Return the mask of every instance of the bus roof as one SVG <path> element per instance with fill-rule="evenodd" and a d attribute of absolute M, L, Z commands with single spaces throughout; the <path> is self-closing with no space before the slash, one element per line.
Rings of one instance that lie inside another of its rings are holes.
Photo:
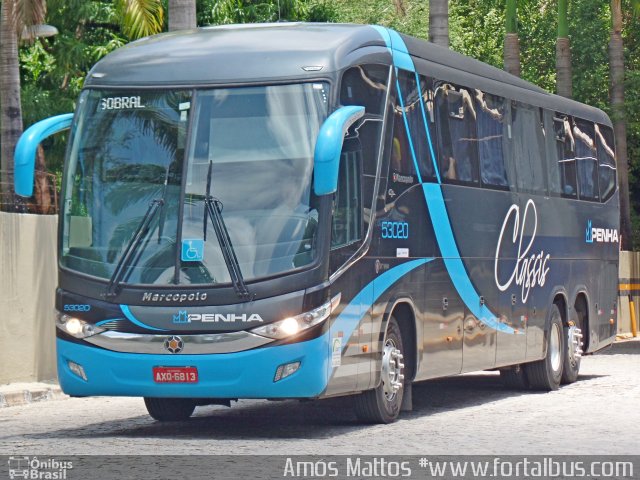
<path fill-rule="evenodd" d="M 351 65 L 367 62 L 390 62 L 391 58 L 385 40 L 376 28 L 368 25 L 316 23 L 274 23 L 205 27 L 192 30 L 160 34 L 133 42 L 108 55 L 94 66 L 87 77 L 85 87 L 170 87 L 262 83 L 300 80 L 327 77 Z M 610 120 L 601 110 L 551 94 L 537 86 L 480 61 L 416 38 L 400 34 L 410 54 L 424 60 L 427 68 L 436 77 L 480 89 L 510 98 L 610 125 Z"/>

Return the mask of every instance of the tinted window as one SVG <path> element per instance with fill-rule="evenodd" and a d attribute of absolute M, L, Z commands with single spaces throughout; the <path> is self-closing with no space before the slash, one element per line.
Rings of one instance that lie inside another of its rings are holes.
<path fill-rule="evenodd" d="M 541 194 L 546 192 L 542 158 L 544 154 L 544 138 L 539 109 L 516 102 L 512 102 L 511 111 L 511 129 L 512 151 L 516 172 L 518 190 L 528 192 Z"/>
<path fill-rule="evenodd" d="M 415 73 L 400 70 L 398 76 L 398 82 L 400 86 L 401 97 L 398 100 L 398 107 L 403 111 L 418 166 L 423 181 L 435 179 L 433 163 L 430 153 L 425 125 L 427 117 L 425 107 L 425 96 L 428 100 L 429 93 L 428 82 L 423 76 L 420 80 L 420 85 L 417 84 L 416 75 Z"/>
<path fill-rule="evenodd" d="M 332 248 L 343 247 L 358 242 L 362 236 L 362 219 L 361 186 L 360 147 L 357 140 L 349 140 L 343 149 L 340 161 L 338 187 L 336 193 L 335 206 L 332 229 Z"/>
<path fill-rule="evenodd" d="M 554 123 L 554 113 L 545 110 L 543 114 L 546 152 L 546 165 L 549 194 L 557 196 L 563 193 L 561 174 L 561 163 L 558 162 L 561 158 L 562 150 L 558 148 L 557 132 Z M 562 127 L 562 122 L 559 120 L 558 127 Z"/>
<path fill-rule="evenodd" d="M 574 122 L 572 127 L 572 131 L 576 147 L 575 151 L 577 167 L 579 192 L 580 199 L 595 200 L 599 199 L 597 158 L 597 154 L 593 124 L 579 119 Z"/>
<path fill-rule="evenodd" d="M 554 127 L 561 185 L 561 194 L 566 197 L 573 198 L 577 198 L 577 181 L 575 151 L 575 142 L 572 133 L 572 131 L 569 117 L 556 117 L 554 120 Z"/>
<path fill-rule="evenodd" d="M 491 186 L 504 187 L 509 187 L 505 168 L 503 147 L 505 118 L 505 102 L 503 98 L 476 90 L 477 134 L 482 184 Z"/>
<path fill-rule="evenodd" d="M 468 90 L 446 83 L 442 83 L 436 86 L 435 93 L 436 109 L 438 128 L 438 144 L 440 175 L 443 181 L 455 183 L 477 184 L 479 180 L 478 157 L 478 144 L 476 136 L 476 112 L 473 98 Z"/>
<path fill-rule="evenodd" d="M 602 201 L 606 201 L 611 196 L 615 190 L 616 182 L 616 168 L 614 147 L 613 132 L 610 127 L 596 125 L 595 128 L 597 144 L 598 167 L 599 177 L 599 185 L 600 197 Z"/>
<path fill-rule="evenodd" d="M 389 171 L 389 184 L 392 194 L 389 198 L 392 202 L 394 198 L 412 185 L 418 182 L 418 176 L 415 168 L 414 157 L 415 147 L 413 144 L 415 134 L 410 136 L 406 128 L 409 123 L 409 119 L 405 118 L 404 95 L 401 98 L 399 93 L 396 90 L 396 101 L 393 110 L 393 138 L 391 148 L 391 157 Z M 411 115 L 411 118 L 415 120 L 416 115 Z M 400 89 L 406 91 L 406 85 Z M 410 123 L 417 123 L 413 121 Z"/>

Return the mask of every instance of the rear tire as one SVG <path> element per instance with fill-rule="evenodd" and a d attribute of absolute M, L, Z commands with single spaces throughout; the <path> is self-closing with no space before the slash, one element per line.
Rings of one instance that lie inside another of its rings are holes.
<path fill-rule="evenodd" d="M 549 329 L 545 336 L 546 344 L 546 354 L 544 359 L 534 362 L 525 365 L 525 371 L 532 389 L 536 390 L 547 391 L 558 390 L 562 376 L 563 368 L 564 336 L 560 310 L 556 304 L 553 304 L 550 310 L 550 314 Z"/>
<path fill-rule="evenodd" d="M 156 420 L 161 421 L 183 421 L 188 419 L 194 412 L 196 405 L 194 401 L 190 399 L 180 398 L 157 398 L 145 397 L 144 400 L 146 407 L 150 416 Z"/>
<path fill-rule="evenodd" d="M 563 357 L 563 370 L 561 382 L 564 384 L 574 383 L 578 378 L 581 360 L 583 342 L 582 342 L 584 327 L 586 325 L 584 312 L 577 310 L 577 325 L 564 326 L 564 333 L 565 345 Z"/>
<path fill-rule="evenodd" d="M 382 368 L 380 385 L 374 389 L 365 392 L 355 397 L 355 411 L 357 416 L 362 422 L 387 424 L 396 420 L 400 412 L 403 398 L 404 373 L 404 351 L 400 327 L 395 317 L 391 316 L 388 323 L 383 350 Z"/>

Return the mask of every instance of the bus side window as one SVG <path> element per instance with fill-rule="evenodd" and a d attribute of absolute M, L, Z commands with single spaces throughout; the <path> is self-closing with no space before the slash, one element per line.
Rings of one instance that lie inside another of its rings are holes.
<path fill-rule="evenodd" d="M 580 119 L 575 119 L 572 127 L 572 131 L 576 146 L 576 158 L 578 178 L 579 194 L 579 198 L 585 200 L 598 200 L 599 196 L 597 157 L 597 152 L 595 139 L 594 124 Z"/>
<path fill-rule="evenodd" d="M 613 134 L 612 128 L 596 124 L 595 127 L 597 146 L 598 167 L 599 177 L 599 188 L 601 201 L 605 201 L 609 199 L 615 191 L 616 183 L 616 167 Z"/>
<path fill-rule="evenodd" d="M 558 114 L 554 119 L 554 126 L 556 146 L 561 183 L 562 190 L 560 195 L 570 198 L 577 198 L 577 181 L 575 151 L 575 141 L 571 130 L 570 121 L 568 117 Z"/>
<path fill-rule="evenodd" d="M 418 85 L 415 73 L 399 69 L 398 80 L 401 94 L 398 98 L 396 108 L 397 109 L 394 144 L 396 139 L 400 142 L 405 141 L 407 145 L 400 145 L 400 153 L 410 165 L 400 166 L 402 162 L 397 156 L 395 144 L 392 159 L 392 169 L 402 173 L 401 168 L 407 172 L 415 172 L 415 164 L 417 164 L 422 181 L 433 181 L 435 177 L 434 169 L 429 147 L 425 125 L 427 117 L 427 111 L 422 94 L 428 95 L 428 83 L 425 77 L 420 78 L 420 85 Z M 405 130 L 404 136 L 399 132 L 400 128 Z M 404 122 L 406 118 L 406 126 Z"/>
<path fill-rule="evenodd" d="M 557 139 L 558 133 L 561 123 L 557 126 L 554 122 L 554 113 L 548 110 L 544 110 L 543 116 L 546 152 L 546 167 L 549 192 L 550 196 L 559 196 L 563 194 L 561 163 L 558 161 L 562 159 L 562 149 L 558 147 L 559 143 Z"/>
<path fill-rule="evenodd" d="M 438 152 L 441 178 L 446 182 L 454 183 L 479 184 L 478 151 L 478 146 L 476 130 L 476 109 L 471 95 L 468 90 L 446 83 L 440 83 L 435 86 L 435 97 L 438 131 Z"/>
<path fill-rule="evenodd" d="M 342 152 L 340 161 L 338 182 L 332 224 L 332 231 L 331 248 L 336 249 L 355 244 L 361 240 L 363 231 L 362 200 L 362 186 L 361 182 L 362 164 L 361 148 L 358 140 L 346 140 Z"/>
<path fill-rule="evenodd" d="M 505 167 L 503 147 L 506 120 L 505 115 L 505 103 L 504 98 L 485 93 L 479 90 L 475 90 L 475 96 L 477 116 L 478 149 L 479 155 L 482 184 L 491 187 L 497 187 L 501 189 L 509 189 L 509 184 Z"/>
<path fill-rule="evenodd" d="M 540 119 L 539 109 L 517 102 L 512 102 L 511 111 L 512 156 L 515 166 L 518 191 L 539 194 L 546 194 L 546 184 L 542 159 L 545 154 L 544 147 L 544 135 Z"/>

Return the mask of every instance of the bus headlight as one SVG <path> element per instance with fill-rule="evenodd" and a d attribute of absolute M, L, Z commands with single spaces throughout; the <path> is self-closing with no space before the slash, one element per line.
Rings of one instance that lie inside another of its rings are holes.
<path fill-rule="evenodd" d="M 341 294 L 338 294 L 329 301 L 317 308 L 307 312 L 275 322 L 252 329 L 250 332 L 263 336 L 275 339 L 283 339 L 295 335 L 323 322 L 329 317 L 331 313 L 340 303 Z"/>
<path fill-rule="evenodd" d="M 56 324 L 57 328 L 70 335 L 76 338 L 83 339 L 104 331 L 104 329 L 96 326 L 85 321 L 65 314 L 58 314 Z"/>

